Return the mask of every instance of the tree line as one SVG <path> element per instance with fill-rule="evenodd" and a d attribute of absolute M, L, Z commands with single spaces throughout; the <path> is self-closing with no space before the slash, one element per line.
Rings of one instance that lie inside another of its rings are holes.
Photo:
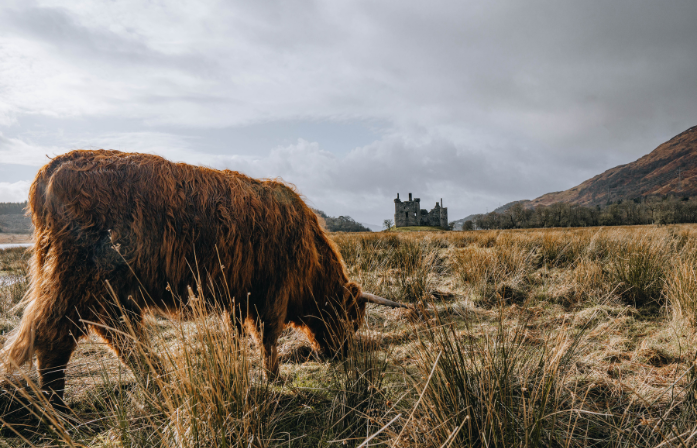
<path fill-rule="evenodd" d="M 325 222 L 325 228 L 331 232 L 371 232 L 370 229 L 357 222 L 349 216 L 331 217 L 321 210 L 313 209 L 316 215 L 323 219 Z"/>
<path fill-rule="evenodd" d="M 17 214 L 24 214 L 27 206 L 27 201 L 21 203 L 5 202 L 0 202 L 0 215 Z"/>
<path fill-rule="evenodd" d="M 592 207 L 576 205 L 565 203 L 555 203 L 548 206 L 538 206 L 534 208 L 527 208 L 518 203 L 501 213 L 493 212 L 486 214 L 477 215 L 471 220 L 464 223 L 463 230 L 484 229 L 502 229 L 525 228 L 605 226 L 652 224 L 697 223 L 697 199 L 668 197 L 639 198 L 632 200 L 620 200 L 602 207 L 598 206 Z"/>

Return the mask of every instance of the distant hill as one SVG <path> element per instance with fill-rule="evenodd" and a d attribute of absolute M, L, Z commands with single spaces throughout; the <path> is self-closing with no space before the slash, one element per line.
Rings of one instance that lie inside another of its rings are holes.
<path fill-rule="evenodd" d="M 510 208 L 517 203 L 521 203 L 525 207 L 529 207 L 530 200 L 521 200 L 517 201 L 513 201 L 505 204 L 492 211 L 498 213 L 502 213 Z M 453 221 L 453 230 L 462 230 L 465 221 L 473 220 L 482 214 L 472 214 L 458 220 Z"/>
<path fill-rule="evenodd" d="M 670 195 L 688 197 L 697 197 L 697 126 L 694 126 L 660 145 L 650 153 L 631 163 L 618 166 L 592 178 L 569 190 L 546 194 L 530 201 L 529 206 L 548 205 L 559 202 L 589 206 L 602 205 L 612 202 L 641 198 L 648 196 L 663 196 Z"/>
<path fill-rule="evenodd" d="M 0 232 L 4 233 L 25 234 L 31 233 L 32 229 L 31 222 L 31 218 L 25 215 L 27 204 L 27 202 L 18 203 L 6 202 L 0 202 Z"/>
<path fill-rule="evenodd" d="M 31 218 L 23 214 L 15 213 L 13 214 L 0 214 L 0 232 L 4 233 L 23 234 L 31 233 L 32 229 Z"/>
<path fill-rule="evenodd" d="M 528 208 L 530 207 L 531 200 L 519 200 L 517 201 L 513 201 L 505 204 L 493 210 L 493 212 L 498 213 L 502 213 L 509 209 L 515 205 L 520 203 L 523 207 Z"/>
<path fill-rule="evenodd" d="M 369 232 L 372 230 L 364 225 L 355 221 L 349 216 L 330 217 L 325 212 L 316 209 L 312 209 L 313 211 L 318 217 L 321 227 L 330 232 Z"/>
<path fill-rule="evenodd" d="M 470 220 L 479 215 L 473 214 L 472 215 L 468 215 L 467 217 L 457 220 L 453 221 L 453 230 L 457 231 L 462 230 L 465 221 Z"/>
<path fill-rule="evenodd" d="M 697 197 L 697 126 L 693 126 L 660 145 L 650 153 L 633 162 L 610 169 L 568 190 L 545 194 L 533 200 L 524 200 L 509 202 L 493 211 L 501 214 L 514 205 L 520 203 L 527 208 L 533 208 L 539 205 L 548 206 L 555 203 L 565 203 L 586 206 L 602 206 L 622 200 L 633 200 L 656 196 Z M 460 230 L 465 221 L 471 220 L 480 215 L 474 214 L 455 221 L 455 230 Z"/>
<path fill-rule="evenodd" d="M 366 223 L 360 222 L 361 225 L 369 229 L 374 232 L 377 232 L 383 230 L 383 226 L 378 225 L 376 224 Z"/>
<path fill-rule="evenodd" d="M 0 215 L 17 214 L 23 214 L 26 210 L 27 205 L 27 201 L 19 203 L 11 202 L 0 202 Z"/>

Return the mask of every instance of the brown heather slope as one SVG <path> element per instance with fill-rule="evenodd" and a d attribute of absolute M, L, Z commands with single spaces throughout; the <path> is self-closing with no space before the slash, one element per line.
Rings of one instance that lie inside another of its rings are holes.
<path fill-rule="evenodd" d="M 530 202 L 529 206 L 545 205 L 560 202 L 589 206 L 602 205 L 608 202 L 608 187 L 610 201 L 635 199 L 641 197 L 658 195 L 697 196 L 697 126 L 694 126 L 659 146 L 650 153 L 631 163 L 618 166 L 592 178 L 575 187 L 565 191 L 545 194 Z"/>

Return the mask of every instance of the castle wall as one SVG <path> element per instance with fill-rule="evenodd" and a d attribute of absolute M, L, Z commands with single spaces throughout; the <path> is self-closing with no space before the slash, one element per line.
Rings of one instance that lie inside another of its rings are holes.
<path fill-rule="evenodd" d="M 426 209 L 421 209 L 420 212 L 420 226 L 429 226 L 429 213 Z"/>
<path fill-rule="evenodd" d="M 430 226 L 440 226 L 440 207 L 438 203 L 437 202 L 435 206 L 428 214 L 429 227 Z"/>

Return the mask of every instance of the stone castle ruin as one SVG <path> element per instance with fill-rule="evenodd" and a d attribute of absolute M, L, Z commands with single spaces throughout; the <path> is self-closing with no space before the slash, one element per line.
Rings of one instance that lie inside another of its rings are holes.
<path fill-rule="evenodd" d="M 420 208 L 420 198 L 416 198 L 412 199 L 412 193 L 409 193 L 409 201 L 401 201 L 398 193 L 395 201 L 395 210 L 394 221 L 396 227 L 419 226 L 426 226 L 441 227 L 447 230 L 448 226 L 447 208 L 442 207 L 442 197 L 440 204 L 437 202 L 434 208 L 430 211 Z"/>

